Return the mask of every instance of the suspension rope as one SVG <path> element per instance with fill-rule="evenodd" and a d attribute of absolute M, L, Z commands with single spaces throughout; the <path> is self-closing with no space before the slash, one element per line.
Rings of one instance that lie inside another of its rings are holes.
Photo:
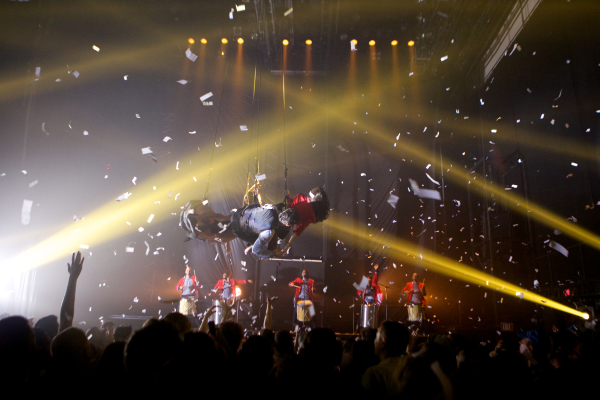
<path fill-rule="evenodd" d="M 217 137 L 221 111 L 223 103 L 223 98 L 224 88 L 226 83 L 226 79 L 228 70 L 228 64 L 226 61 L 226 66 L 221 93 L 220 102 L 218 110 L 216 126 L 214 140 L 215 145 L 212 149 L 210 161 L 209 165 L 209 169 L 206 188 L 203 198 L 203 202 L 206 202 L 208 197 L 209 187 L 211 177 L 212 173 L 212 164 L 214 156 L 216 145 L 216 139 Z"/>
<path fill-rule="evenodd" d="M 287 202 L 289 198 L 289 193 L 287 183 L 287 175 L 288 171 L 287 164 L 287 153 L 286 148 L 287 150 L 286 137 L 286 129 L 285 116 L 286 112 L 285 93 L 285 62 L 284 67 L 282 73 L 283 78 L 282 79 L 283 104 L 283 141 L 284 163 L 284 199 L 283 203 L 285 208 L 287 208 Z"/>

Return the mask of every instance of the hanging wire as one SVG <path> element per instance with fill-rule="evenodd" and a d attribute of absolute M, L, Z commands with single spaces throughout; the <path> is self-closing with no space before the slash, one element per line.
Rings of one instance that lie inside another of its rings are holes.
<path fill-rule="evenodd" d="M 228 69 L 228 63 L 226 63 L 226 66 L 221 93 L 220 102 L 218 110 L 216 126 L 214 140 L 215 145 L 212 150 L 211 155 L 209 166 L 209 170 L 208 175 L 206 189 L 203 198 L 203 202 L 206 202 L 208 198 L 209 186 L 212 173 L 212 163 L 214 158 L 214 154 L 216 146 L 216 140 L 218 132 L 219 123 L 220 117 L 220 113 L 222 108 L 223 102 L 223 96 L 226 80 Z"/>
<path fill-rule="evenodd" d="M 287 183 L 287 175 L 288 171 L 287 164 L 287 153 L 286 148 L 287 150 L 286 137 L 286 128 L 285 117 L 286 113 L 285 94 L 285 67 L 282 72 L 283 79 L 282 80 L 283 104 L 283 141 L 284 163 L 284 199 L 283 203 L 285 208 L 287 208 L 287 204 L 289 197 L 289 193 Z"/>

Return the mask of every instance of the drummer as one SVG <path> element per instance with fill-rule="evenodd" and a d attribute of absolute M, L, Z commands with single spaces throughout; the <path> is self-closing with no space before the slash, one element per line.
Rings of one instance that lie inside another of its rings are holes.
<path fill-rule="evenodd" d="M 412 277 L 412 282 L 408 282 L 402 290 L 403 293 L 407 294 L 408 320 L 411 324 L 421 323 L 423 319 L 423 307 L 426 303 L 425 297 L 426 295 L 426 291 L 424 283 L 420 283 L 418 273 L 414 273 Z"/>
<path fill-rule="evenodd" d="M 378 269 L 379 267 L 377 263 L 374 267 L 375 270 L 373 278 L 369 277 L 367 286 L 363 292 L 359 290 L 357 292 L 358 296 L 363 300 L 363 304 L 370 305 L 381 305 L 383 298 L 383 294 L 381 290 L 379 285 L 377 284 L 378 280 Z"/>
<path fill-rule="evenodd" d="M 234 300 L 236 285 L 246 284 L 246 282 L 251 283 L 253 282 L 250 280 L 235 280 L 231 278 L 231 274 L 224 272 L 223 275 L 223 279 L 218 281 L 213 289 L 214 293 L 220 291 L 219 296 L 220 300 Z"/>
<path fill-rule="evenodd" d="M 307 271 L 303 269 L 302 274 L 302 278 L 297 278 L 293 281 L 289 283 L 288 287 L 295 287 L 296 289 L 294 300 L 294 326 L 297 322 L 296 307 L 299 301 L 308 301 L 312 302 L 313 298 L 313 293 L 315 290 L 314 284 L 314 280 L 309 278 Z"/>

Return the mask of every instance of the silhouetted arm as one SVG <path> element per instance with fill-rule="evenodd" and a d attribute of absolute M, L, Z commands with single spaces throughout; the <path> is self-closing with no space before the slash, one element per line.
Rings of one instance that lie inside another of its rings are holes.
<path fill-rule="evenodd" d="M 78 250 L 77 254 L 73 253 L 72 258 L 72 264 L 67 263 L 69 275 L 69 278 L 66 290 L 61 307 L 60 314 L 59 331 L 62 331 L 72 326 L 74 314 L 75 298 L 77 280 L 82 270 L 84 259 Z"/>

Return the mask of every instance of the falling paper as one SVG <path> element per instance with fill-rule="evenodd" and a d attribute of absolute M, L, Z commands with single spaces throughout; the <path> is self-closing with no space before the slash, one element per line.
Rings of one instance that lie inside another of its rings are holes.
<path fill-rule="evenodd" d="M 148 245 L 147 241 L 144 241 L 145 244 L 147 248 L 146 251 L 146 256 L 148 256 L 150 250 L 149 243 Z M 160 301 L 160 298 L 159 299 Z"/>
<path fill-rule="evenodd" d="M 349 151 L 345 149 L 342 145 L 338 145 L 337 147 L 340 151 L 345 152 L 349 152 Z"/>
<path fill-rule="evenodd" d="M 167 142 L 171 140 L 172 140 L 172 138 L 168 136 L 165 136 L 164 140 L 163 138 L 163 142 Z"/>
<path fill-rule="evenodd" d="M 360 284 L 353 283 L 353 286 L 358 290 L 362 292 L 364 292 L 367 287 L 369 282 L 367 277 L 363 276 L 361 281 Z"/>
<path fill-rule="evenodd" d="M 132 247 L 126 247 L 126 252 L 128 253 L 132 253 L 134 252 L 134 248 Z"/>
<path fill-rule="evenodd" d="M 33 201 L 28 200 L 24 200 L 22 208 L 22 214 L 21 223 L 24 225 L 28 225 L 30 222 L 31 209 L 32 207 Z"/>
<path fill-rule="evenodd" d="M 136 184 L 137 176 L 136 178 L 135 176 L 132 180 L 132 182 L 135 186 Z"/>
<path fill-rule="evenodd" d="M 81 243 L 79 247 L 83 249 L 89 249 L 89 245 L 82 244 Z"/>
<path fill-rule="evenodd" d="M 551 240 L 549 243 L 549 247 L 552 248 L 557 251 L 564 255 L 566 257 L 568 257 L 569 253 L 569 252 L 566 248 L 559 244 Z"/>
<path fill-rule="evenodd" d="M 41 67 L 36 67 L 35 74 L 36 78 L 35 81 L 38 81 L 40 78 Z"/>
<path fill-rule="evenodd" d="M 245 11 L 245 5 L 235 5 L 237 13 L 238 12 Z"/>
<path fill-rule="evenodd" d="M 241 131 L 248 131 L 248 130 L 247 126 L 243 125 L 241 125 L 240 128 Z"/>
<path fill-rule="evenodd" d="M 146 155 L 144 154 L 149 154 L 153 153 L 150 147 L 146 147 L 141 149 L 142 153 L 142 154 Z"/>
<path fill-rule="evenodd" d="M 46 135 L 49 135 L 49 132 L 45 130 L 45 122 L 43 122 L 42 125 L 42 130 L 45 134 L 46 132 Z"/>
<path fill-rule="evenodd" d="M 191 60 L 193 63 L 197 59 L 197 55 L 196 55 L 188 48 L 185 53 L 187 58 Z"/>
<path fill-rule="evenodd" d="M 415 180 L 409 179 L 410 184 L 413 192 L 416 195 L 421 198 L 427 198 L 435 200 L 441 200 L 441 196 L 439 192 L 435 190 L 434 190 L 419 188 Z"/>
<path fill-rule="evenodd" d="M 289 15 L 293 12 L 293 8 L 288 9 L 285 13 L 284 11 L 284 16 L 288 16 Z"/>
<path fill-rule="evenodd" d="M 213 106 L 213 102 L 211 101 L 207 102 L 205 101 L 201 103 L 204 105 L 202 106 Z"/>
<path fill-rule="evenodd" d="M 234 10 L 232 7 L 229 13 L 229 19 L 232 20 L 233 18 L 233 14 Z"/>
<path fill-rule="evenodd" d="M 388 204 L 389 204 L 394 208 L 396 208 L 397 203 L 399 199 L 399 197 L 395 195 L 391 194 L 390 193 L 388 200 L 387 199 Z"/>
<path fill-rule="evenodd" d="M 149 223 L 153 220 L 154 216 L 154 214 L 151 214 L 148 219 L 147 222 Z"/>
<path fill-rule="evenodd" d="M 351 51 L 355 51 L 357 50 L 353 41 L 350 42 L 351 47 Z"/>
<path fill-rule="evenodd" d="M 132 193 L 127 192 L 117 198 L 116 201 L 120 201 L 119 202 L 130 197 Z"/>
<path fill-rule="evenodd" d="M 257 174 L 255 177 L 257 181 L 265 180 L 266 178 L 266 174 Z"/>
<path fill-rule="evenodd" d="M 182 85 L 184 85 L 188 83 L 188 81 L 186 80 L 180 80 L 176 82 L 179 83 Z"/>
<path fill-rule="evenodd" d="M 213 96 L 213 93 L 211 92 L 209 92 L 204 95 L 200 97 L 200 100 L 204 102 L 204 101 Z"/>
<path fill-rule="evenodd" d="M 323 289 L 323 293 L 326 293 L 327 291 L 327 287 L 326 285 Z"/>
<path fill-rule="evenodd" d="M 446 56 L 441 57 L 441 62 L 442 62 L 448 59 L 448 58 L 447 54 Z"/>
<path fill-rule="evenodd" d="M 94 50 L 98 52 L 100 51 L 100 48 L 95 45 L 92 46 L 93 50 Z"/>
<path fill-rule="evenodd" d="M 77 77 L 81 74 L 77 71 L 73 71 L 72 74 L 74 76 L 76 77 L 74 78 L 79 78 Z"/>
<path fill-rule="evenodd" d="M 29 184 L 29 188 L 30 188 L 38 184 L 38 180 L 36 180 L 34 181 Z"/>
<path fill-rule="evenodd" d="M 437 185 L 439 186 L 440 184 L 439 182 L 435 180 L 427 173 L 426 174 L 426 175 L 429 179 L 431 181 Z"/>

